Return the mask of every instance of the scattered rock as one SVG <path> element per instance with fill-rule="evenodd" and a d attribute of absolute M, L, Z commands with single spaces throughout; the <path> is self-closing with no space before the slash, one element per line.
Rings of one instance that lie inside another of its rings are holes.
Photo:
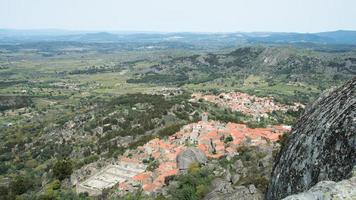
<path fill-rule="evenodd" d="M 225 180 L 230 182 L 232 177 L 230 172 L 229 171 L 228 169 L 225 174 Z"/>
<path fill-rule="evenodd" d="M 234 165 L 233 165 L 237 173 L 238 173 L 243 170 L 244 166 L 242 161 L 240 160 L 236 160 L 238 161 L 235 161 Z"/>
<path fill-rule="evenodd" d="M 251 194 L 253 194 L 257 192 L 256 187 L 252 184 L 250 185 L 248 186 L 250 187 L 248 187 Z"/>
<path fill-rule="evenodd" d="M 204 200 L 251 200 L 261 200 L 263 199 L 263 195 L 262 193 L 257 191 L 257 190 L 253 193 L 250 192 L 250 189 L 244 186 L 238 186 L 234 188 L 233 191 L 228 192 L 220 189 L 221 190 L 216 189 L 209 193 L 204 197 Z M 220 182 L 219 186 L 223 188 L 225 187 L 226 188 L 227 187 L 226 184 L 224 186 L 224 182 Z M 224 187 L 220 186 L 223 185 Z"/>
<path fill-rule="evenodd" d="M 234 174 L 231 178 L 231 180 L 232 184 L 236 184 L 240 179 L 240 175 L 238 174 Z"/>

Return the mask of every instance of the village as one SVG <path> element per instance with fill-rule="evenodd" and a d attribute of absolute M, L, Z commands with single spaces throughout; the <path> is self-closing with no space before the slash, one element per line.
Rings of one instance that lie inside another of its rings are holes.
<path fill-rule="evenodd" d="M 290 109 L 294 111 L 300 108 L 304 108 L 304 105 L 300 103 L 295 103 L 292 105 L 283 105 L 274 101 L 272 97 L 259 97 L 239 92 L 231 92 L 229 93 L 222 93 L 218 95 L 207 94 L 197 93 L 193 93 L 191 101 L 196 101 L 203 100 L 214 103 L 222 107 L 229 108 L 233 111 L 239 111 L 245 114 L 251 115 L 255 117 L 267 117 L 269 112 L 276 111 L 281 111 L 285 112 Z"/>
<path fill-rule="evenodd" d="M 93 197 L 101 194 L 103 190 L 114 187 L 117 187 L 120 194 L 123 194 L 141 189 L 146 193 L 150 194 L 160 190 L 165 184 L 165 178 L 182 173 L 187 169 L 186 160 L 179 158 L 180 154 L 186 150 L 195 149 L 194 151 L 199 151 L 204 159 L 218 159 L 225 156 L 231 158 L 237 154 L 237 148 L 241 145 L 248 145 L 255 146 L 278 140 L 279 136 L 290 131 L 290 127 L 282 125 L 269 126 L 266 128 L 248 128 L 245 124 L 225 123 L 208 119 L 208 113 L 202 113 L 201 120 L 195 123 L 185 125 L 181 130 L 165 139 L 155 138 L 144 145 L 132 150 L 128 150 L 113 163 L 93 175 L 84 181 L 76 184 L 77 192 L 86 192 Z"/>

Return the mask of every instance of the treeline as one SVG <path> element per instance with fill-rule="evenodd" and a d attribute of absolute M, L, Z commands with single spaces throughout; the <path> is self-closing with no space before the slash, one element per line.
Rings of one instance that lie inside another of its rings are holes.
<path fill-rule="evenodd" d="M 30 106 L 32 103 L 32 101 L 30 97 L 26 96 L 0 96 L 0 111 L 2 111 L 10 109 L 15 109 Z"/>
<path fill-rule="evenodd" d="M 77 69 L 69 72 L 67 73 L 71 75 L 82 74 L 93 74 L 107 72 L 114 72 L 121 71 L 121 69 L 115 67 L 103 66 L 92 66 L 84 69 Z"/>
<path fill-rule="evenodd" d="M 128 78 L 127 83 L 143 83 L 162 84 L 175 84 L 184 83 L 189 80 L 189 77 L 187 75 L 183 74 L 170 75 L 168 74 L 164 74 L 148 73 L 150 74 L 145 74 L 143 77 L 135 79 L 129 79 Z"/>

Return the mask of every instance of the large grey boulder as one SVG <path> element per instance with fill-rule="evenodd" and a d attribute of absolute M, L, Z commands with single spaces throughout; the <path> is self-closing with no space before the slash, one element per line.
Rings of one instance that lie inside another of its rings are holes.
<path fill-rule="evenodd" d="M 204 164 L 207 162 L 207 158 L 203 151 L 200 150 L 200 149 L 193 147 L 191 148 L 189 148 L 183 151 L 178 154 L 176 159 L 177 163 L 177 166 L 181 173 L 182 172 L 186 172 L 186 171 L 192 163 L 203 164 Z"/>
<path fill-rule="evenodd" d="M 266 199 L 271 200 L 281 199 L 289 195 L 299 193 L 307 190 L 319 182 L 324 180 L 339 181 L 349 177 L 353 167 L 356 163 L 356 77 L 351 80 L 339 88 L 321 97 L 307 109 L 303 116 L 298 121 L 295 125 L 290 135 L 287 143 L 282 147 L 281 151 L 276 160 L 268 190 L 266 195 Z"/>
<path fill-rule="evenodd" d="M 356 177 L 354 177 L 347 180 L 339 181 L 341 182 L 327 181 L 322 181 L 317 184 L 307 191 L 299 194 L 289 196 L 283 199 L 286 200 L 334 200 L 341 199 L 352 200 L 356 199 Z"/>

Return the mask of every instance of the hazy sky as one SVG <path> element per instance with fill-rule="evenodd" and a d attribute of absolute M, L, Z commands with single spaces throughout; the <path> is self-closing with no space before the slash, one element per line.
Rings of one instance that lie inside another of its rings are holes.
<path fill-rule="evenodd" d="M 313 32 L 343 29 L 351 29 L 356 30 L 356 0 L 0 0 L 0 28 L 33 29 L 55 28 L 62 29 L 78 30 L 157 31 L 167 31 L 171 32 L 178 31 L 217 32 L 252 31 L 270 31 Z"/>

